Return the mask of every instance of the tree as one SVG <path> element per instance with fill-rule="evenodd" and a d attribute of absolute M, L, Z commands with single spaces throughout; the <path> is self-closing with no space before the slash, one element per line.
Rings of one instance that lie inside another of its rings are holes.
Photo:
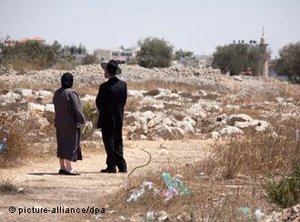
<path fill-rule="evenodd" d="M 138 44 L 140 46 L 140 50 L 137 53 L 136 60 L 137 58 L 137 63 L 141 66 L 148 68 L 159 67 L 169 67 L 171 63 L 173 48 L 170 44 L 163 39 L 156 38 L 152 38 L 148 37 L 148 38 L 139 41 Z"/>
<path fill-rule="evenodd" d="M 298 83 L 300 83 L 300 42 L 298 42 L 294 44 L 292 43 L 286 45 L 280 50 L 279 54 L 280 58 L 277 60 L 276 65 L 276 70 L 279 75 L 286 75 L 292 81 Z"/>
<path fill-rule="evenodd" d="M 218 46 L 216 50 L 213 54 L 213 60 L 212 64 L 213 68 L 219 68 L 223 73 L 230 72 L 231 75 L 236 75 L 240 74 L 244 70 L 250 68 L 253 74 L 256 75 L 261 74 L 262 67 L 263 63 L 264 53 L 260 48 L 255 45 L 247 44 L 229 44 L 231 45 Z"/>

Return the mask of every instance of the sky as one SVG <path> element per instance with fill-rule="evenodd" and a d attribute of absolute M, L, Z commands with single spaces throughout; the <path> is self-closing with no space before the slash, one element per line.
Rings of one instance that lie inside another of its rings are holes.
<path fill-rule="evenodd" d="M 211 54 L 215 51 L 216 47 L 231 43 L 235 40 L 243 40 L 247 42 L 260 39 L 264 27 L 266 40 L 272 53 L 272 57 L 276 57 L 280 48 L 289 43 L 294 43 L 300 41 L 300 0 L 164 0 L 42 0 L 0 0 L 0 37 L 7 36 L 15 40 L 27 37 L 41 36 L 50 44 L 55 40 L 64 45 L 78 45 L 82 43 L 90 53 L 97 48 L 116 48 L 120 46 L 129 47 L 136 45 L 139 40 L 148 37 L 154 37 L 163 38 L 171 44 L 175 50 L 180 49 L 194 52 L 196 54 Z"/>

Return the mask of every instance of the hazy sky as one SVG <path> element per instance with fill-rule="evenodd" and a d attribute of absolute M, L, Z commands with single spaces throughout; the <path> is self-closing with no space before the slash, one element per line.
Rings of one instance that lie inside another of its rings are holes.
<path fill-rule="evenodd" d="M 90 52 L 97 48 L 115 48 L 121 45 L 128 47 L 136 44 L 139 39 L 151 36 L 165 39 L 177 49 L 189 50 L 199 54 L 205 53 L 210 54 L 214 51 L 216 46 L 230 43 L 234 40 L 259 40 L 264 25 L 266 37 L 274 56 L 282 46 L 290 42 L 300 41 L 300 0 L 194 0 L 70 0 L 0 0 L 0 37 L 8 35 L 13 39 L 19 39 L 25 37 L 42 36 L 49 44 L 56 40 L 63 44 L 77 44 L 82 43 Z"/>

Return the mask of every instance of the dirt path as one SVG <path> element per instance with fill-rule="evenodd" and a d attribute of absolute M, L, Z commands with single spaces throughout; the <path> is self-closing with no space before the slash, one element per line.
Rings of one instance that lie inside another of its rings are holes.
<path fill-rule="evenodd" d="M 19 216 L 19 211 L 33 207 L 40 208 L 47 208 L 51 209 L 58 206 L 81 208 L 94 206 L 100 208 L 106 207 L 104 206 L 95 206 L 95 203 L 99 203 L 104 196 L 112 193 L 125 185 L 127 174 L 100 174 L 99 170 L 105 167 L 105 160 L 106 156 L 104 151 L 98 148 L 97 151 L 83 151 L 84 160 L 75 164 L 75 168 L 82 172 L 80 176 L 65 176 L 57 175 L 58 169 L 57 159 L 53 158 L 47 161 L 35 163 L 29 163 L 22 167 L 7 169 L 0 169 L 0 178 L 8 178 L 19 187 L 24 188 L 24 194 L 0 194 L 0 221 L 65 221 L 67 217 L 66 214 L 38 213 L 24 213 Z M 195 140 L 186 140 L 184 141 L 125 141 L 125 157 L 128 163 L 129 172 L 134 168 L 147 162 L 149 156 L 144 152 L 139 149 L 144 148 L 152 154 L 152 162 L 146 167 L 142 169 L 136 169 L 134 176 L 142 172 L 163 169 L 170 164 L 183 165 L 195 162 L 204 158 L 206 153 L 208 153 L 211 141 Z M 9 213 L 9 206 L 15 206 L 17 210 L 15 213 Z"/>

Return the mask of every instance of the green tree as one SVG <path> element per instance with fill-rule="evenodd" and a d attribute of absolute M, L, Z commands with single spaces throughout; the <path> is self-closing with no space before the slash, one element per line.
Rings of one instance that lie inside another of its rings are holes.
<path fill-rule="evenodd" d="M 276 65 L 276 70 L 279 75 L 286 75 L 292 81 L 298 83 L 300 83 L 300 42 L 296 42 L 298 43 L 291 43 L 286 45 L 280 50 L 279 54 L 280 58 L 277 60 Z"/>
<path fill-rule="evenodd" d="M 137 62 L 140 66 L 148 68 L 157 67 L 169 67 L 171 63 L 172 58 L 173 48 L 168 42 L 163 39 L 156 38 L 152 38 L 148 37 L 148 38 L 139 41 L 140 50 L 137 53 L 137 57 L 136 55 Z"/>
<path fill-rule="evenodd" d="M 237 75 L 247 68 L 251 68 L 253 74 L 256 75 L 260 74 L 262 69 L 264 54 L 262 50 L 258 46 L 250 44 L 229 44 L 231 45 L 218 46 L 216 50 L 213 54 L 213 60 L 212 64 L 213 68 L 219 68 L 223 73 L 230 72 L 231 75 Z"/>

